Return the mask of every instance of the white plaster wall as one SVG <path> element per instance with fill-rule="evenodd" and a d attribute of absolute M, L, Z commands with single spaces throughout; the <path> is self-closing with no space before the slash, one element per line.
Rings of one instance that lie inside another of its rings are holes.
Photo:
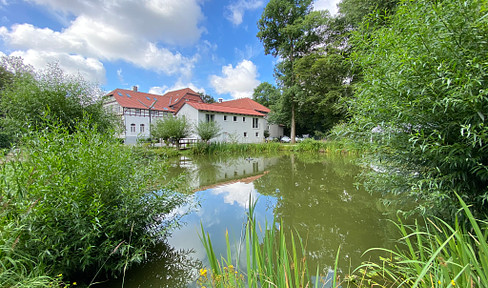
<path fill-rule="evenodd" d="M 177 117 L 180 117 L 184 116 L 189 124 L 191 125 L 192 129 L 192 134 L 188 137 L 191 138 L 198 138 L 197 134 L 194 132 L 195 128 L 198 123 L 198 110 L 191 106 L 186 104 L 184 104 L 180 109 L 177 114 Z"/>
<path fill-rule="evenodd" d="M 125 127 L 125 144 L 137 144 L 137 139 L 142 138 L 148 138 L 150 133 L 149 132 L 150 127 L 149 122 L 149 116 L 144 116 L 124 115 L 123 119 Z M 151 123 L 154 124 L 158 120 L 164 118 L 160 116 L 151 116 Z M 131 132 L 131 124 L 136 124 L 136 128 L 135 132 Z M 144 132 L 140 132 L 140 124 L 144 124 Z"/>
<path fill-rule="evenodd" d="M 284 127 L 280 126 L 276 124 L 269 124 L 269 129 L 270 137 L 276 138 L 280 138 L 284 136 Z"/>
<path fill-rule="evenodd" d="M 228 142 L 251 143 L 259 143 L 264 141 L 264 131 L 266 127 L 265 119 L 262 117 L 258 117 L 246 115 L 242 115 L 218 113 L 213 113 L 200 111 L 200 117 L 201 121 L 206 121 L 206 114 L 214 114 L 214 121 L 218 124 L 221 129 L 221 135 L 213 141 Z M 258 128 L 253 128 L 253 118 L 258 118 Z M 227 116 L 225 121 L 223 116 Z M 234 117 L 236 117 L 236 121 L 234 121 Z M 245 121 L 242 119 L 245 118 Z M 243 134 L 246 133 L 246 136 Z"/>
<path fill-rule="evenodd" d="M 227 142 L 250 143 L 257 143 L 264 142 L 264 131 L 267 127 L 266 120 L 262 117 L 258 117 L 246 115 L 242 115 L 223 113 L 200 111 L 185 103 L 178 112 L 177 117 L 185 116 L 188 122 L 191 123 L 192 127 L 196 127 L 200 121 L 206 121 L 206 114 L 214 115 L 214 120 L 221 129 L 220 136 L 211 140 L 214 142 Z M 258 128 L 252 128 L 253 118 L 258 118 Z M 194 131 L 190 138 L 199 138 L 197 134 Z M 223 116 L 227 116 L 225 121 Z M 236 121 L 234 121 L 234 116 L 236 117 Z M 244 117 L 246 121 L 242 121 Z M 247 136 L 243 136 L 245 132 Z"/>

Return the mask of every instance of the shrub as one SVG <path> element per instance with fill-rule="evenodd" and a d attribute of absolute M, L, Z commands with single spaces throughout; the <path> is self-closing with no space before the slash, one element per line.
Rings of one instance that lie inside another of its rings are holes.
<path fill-rule="evenodd" d="M 85 125 L 78 125 L 72 134 L 67 127 L 57 124 L 41 131 L 31 133 L 23 137 L 22 145 L 18 148 L 19 154 L 0 168 L 0 205 L 1 209 L 0 232 L 9 223 L 15 223 L 18 232 L 9 235 L 5 243 L 15 238 L 15 252 L 24 255 L 26 259 L 35 259 L 35 267 L 44 267 L 46 274 L 55 275 L 61 273 L 69 277 L 75 272 L 84 271 L 89 274 L 96 275 L 95 271 L 103 271 L 115 273 L 125 268 L 132 263 L 142 261 L 148 248 L 154 245 L 175 221 L 164 216 L 184 202 L 184 198 L 166 189 L 161 189 L 158 184 L 164 177 L 165 166 L 151 162 L 139 166 L 129 147 L 121 145 L 115 138 L 99 133 Z M 9 262 L 4 251 L 0 251 L 1 267 Z M 13 255 L 15 261 L 22 259 Z"/>
<path fill-rule="evenodd" d="M 216 122 L 212 121 L 206 122 L 204 121 L 200 121 L 202 122 L 199 122 L 195 129 L 196 129 L 196 132 L 203 141 L 206 142 L 216 137 L 220 134 L 220 128 Z"/>

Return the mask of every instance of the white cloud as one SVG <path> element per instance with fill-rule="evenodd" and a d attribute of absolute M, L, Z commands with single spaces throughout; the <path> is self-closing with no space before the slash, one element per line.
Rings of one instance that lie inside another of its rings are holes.
<path fill-rule="evenodd" d="M 58 0 L 34 0 L 36 4 L 48 6 L 55 11 L 74 14 L 76 17 L 82 16 L 91 20 L 92 22 L 112 27 L 127 34 L 146 39 L 150 41 L 160 41 L 171 44 L 192 44 L 199 40 L 201 34 L 205 29 L 198 26 L 199 22 L 203 19 L 203 14 L 199 5 L 199 0 L 135 0 L 117 1 L 95 0 L 74 1 Z"/>
<path fill-rule="evenodd" d="M 333 15 L 337 14 L 338 10 L 337 5 L 340 1 L 341 0 L 315 0 L 314 5 L 314 10 L 327 10 L 329 11 L 331 15 Z"/>
<path fill-rule="evenodd" d="M 250 194 L 252 197 L 252 199 L 257 199 L 257 194 L 253 183 L 246 183 L 239 182 L 227 185 L 226 185 L 211 189 L 211 193 L 215 195 L 221 195 L 223 198 L 225 203 L 233 205 L 236 204 L 244 208 L 248 208 L 249 204 Z"/>
<path fill-rule="evenodd" d="M 34 67 L 44 68 L 49 64 L 54 63 L 58 63 L 61 69 L 67 73 L 75 75 L 80 73 L 83 77 L 83 78 L 91 82 L 103 84 L 106 80 L 105 75 L 105 69 L 103 65 L 99 60 L 92 58 L 85 58 L 79 55 L 71 55 L 66 53 L 56 52 L 45 52 L 33 50 L 29 50 L 25 51 L 17 51 L 12 53 L 11 56 L 19 56 L 23 58 L 25 63 L 33 66 Z"/>
<path fill-rule="evenodd" d="M 237 0 L 239 1 L 233 3 L 226 7 L 226 13 L 225 17 L 235 25 L 237 26 L 241 24 L 243 21 L 243 16 L 245 12 L 245 11 L 258 9 L 264 5 L 263 1 L 257 0 Z"/>
<path fill-rule="evenodd" d="M 0 26 L 0 35 L 6 46 L 13 50 L 15 54 L 29 54 L 30 60 L 33 65 L 41 64 L 42 59 L 34 59 L 36 55 L 49 55 L 50 59 L 60 54 L 60 59 L 55 59 L 63 67 L 69 66 L 77 56 L 85 60 L 86 64 L 91 61 L 113 61 L 122 60 L 142 68 L 155 71 L 169 75 L 178 75 L 190 78 L 198 56 L 186 57 L 179 53 L 173 52 L 162 44 L 175 45 L 188 45 L 196 43 L 204 29 L 198 26 L 203 16 L 198 0 L 150 0 L 140 1 L 136 0 L 118 1 L 93 0 L 77 1 L 53 0 L 31 0 L 40 5 L 44 5 L 53 9 L 53 13 L 64 13 L 72 18 L 67 27 L 61 31 L 55 31 L 49 28 L 39 28 L 29 24 L 16 24 L 9 28 Z M 98 74 L 90 78 L 99 78 Z"/>
<path fill-rule="evenodd" d="M 155 94 L 163 95 L 168 92 L 171 91 L 187 88 L 189 88 L 196 92 L 200 92 L 205 93 L 205 89 L 203 88 L 198 88 L 197 86 L 190 82 L 184 82 L 180 79 L 171 87 L 165 86 L 167 85 L 161 86 L 155 86 L 150 88 L 148 93 Z"/>
<path fill-rule="evenodd" d="M 165 91 L 167 91 L 168 86 L 154 86 L 149 89 L 148 93 L 153 94 L 161 95 L 165 94 Z"/>
<path fill-rule="evenodd" d="M 258 75 L 256 66 L 250 60 L 243 60 L 234 68 L 231 64 L 222 67 L 222 71 L 223 77 L 214 75 L 210 76 L 210 82 L 218 94 L 230 93 L 233 98 L 241 98 L 246 97 L 251 98 L 255 87 L 259 86 L 260 81 L 256 79 Z"/>
<path fill-rule="evenodd" d="M 129 84 L 125 82 L 124 78 L 122 73 L 123 73 L 122 69 L 118 69 L 117 72 L 117 76 L 121 85 L 127 86 Z"/>

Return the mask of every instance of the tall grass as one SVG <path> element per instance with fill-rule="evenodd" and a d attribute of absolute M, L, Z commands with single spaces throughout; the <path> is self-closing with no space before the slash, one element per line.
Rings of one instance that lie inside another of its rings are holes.
<path fill-rule="evenodd" d="M 420 225 L 410 226 L 405 225 L 400 221 L 397 225 L 403 236 L 400 241 L 402 245 L 398 250 L 375 249 L 386 252 L 390 257 L 381 258 L 381 263 L 365 263 L 358 269 L 364 271 L 369 269 L 370 281 L 381 287 L 488 287 L 488 245 L 487 241 L 488 233 L 488 222 L 484 220 L 476 220 L 464 200 L 458 196 L 461 205 L 460 218 L 456 217 L 454 225 L 450 225 L 444 220 L 437 218 L 433 220 L 427 219 L 425 227 L 421 229 Z M 467 218 L 469 224 L 458 219 Z"/>
<path fill-rule="evenodd" d="M 248 218 L 242 243 L 245 247 L 246 267 L 242 268 L 238 266 L 240 255 L 232 255 L 228 233 L 226 236 L 226 257 L 219 257 L 215 254 L 209 234 L 206 234 L 202 225 L 201 232 L 201 240 L 206 250 L 210 265 L 210 270 L 203 268 L 200 272 L 200 277 L 197 282 L 203 287 L 246 287 L 251 288 L 256 287 L 322 287 L 325 283 L 324 278 L 319 276 L 319 268 L 315 271 L 309 271 L 304 240 L 295 232 L 288 233 L 282 229 L 282 223 L 275 222 L 269 226 L 261 227 L 254 217 L 255 203 L 249 206 Z M 337 287 L 334 279 L 327 279 L 329 286 Z M 312 275 L 316 280 L 312 281 Z"/>
<path fill-rule="evenodd" d="M 198 144 L 192 147 L 192 154 L 197 155 L 212 155 L 221 154 L 225 155 L 240 154 L 265 153 L 269 153 L 276 152 L 280 151 L 281 147 L 279 143 L 274 142 L 264 143 L 229 143 L 217 142 L 207 143 L 199 142 Z"/>

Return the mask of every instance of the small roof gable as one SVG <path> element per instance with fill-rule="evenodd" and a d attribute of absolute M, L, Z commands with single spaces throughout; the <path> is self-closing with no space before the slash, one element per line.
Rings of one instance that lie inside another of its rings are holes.
<path fill-rule="evenodd" d="M 222 106 L 236 108 L 240 108 L 253 110 L 261 112 L 266 114 L 270 112 L 270 109 L 249 98 L 242 98 L 234 100 L 224 101 L 220 103 L 213 103 L 220 106 Z"/>
<path fill-rule="evenodd" d="M 208 104 L 204 103 L 188 102 L 186 102 L 186 104 L 191 106 L 196 109 L 200 111 L 204 111 L 215 112 L 233 114 L 247 115 L 254 116 L 260 116 L 264 118 L 265 114 L 259 112 L 251 109 L 236 108 L 232 107 L 228 107 L 220 105 L 216 105 L 217 103 Z"/>

